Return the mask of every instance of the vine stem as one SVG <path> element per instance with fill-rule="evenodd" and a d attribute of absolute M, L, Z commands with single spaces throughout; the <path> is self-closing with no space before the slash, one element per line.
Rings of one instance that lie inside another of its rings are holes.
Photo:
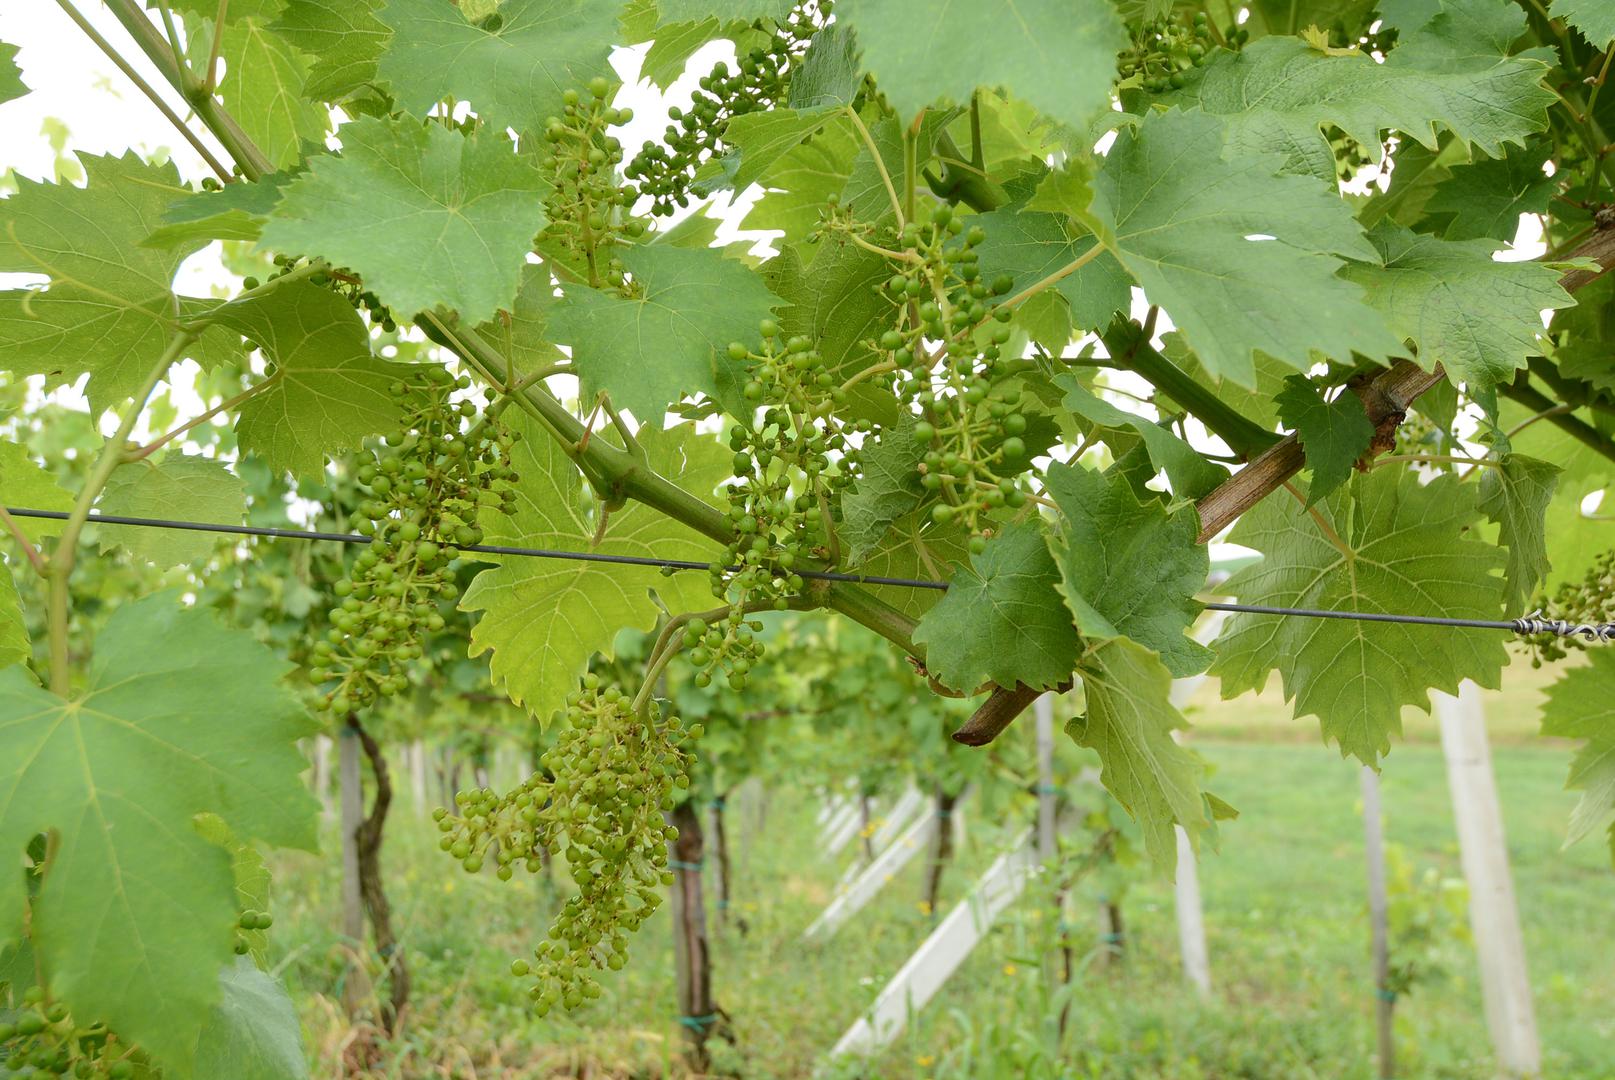
<path fill-rule="evenodd" d="M 1070 262 L 1003 302 L 1003 306 L 1014 307 L 1040 292 L 1052 286 L 1078 270 L 1107 250 L 1104 245 L 1097 243 Z"/>
<path fill-rule="evenodd" d="M 173 429 L 145 446 L 126 454 L 124 461 L 133 462 L 144 460 L 169 443 L 224 412 L 235 408 L 275 385 L 282 379 L 285 369 L 281 368 L 274 374 L 189 421 Z"/>
<path fill-rule="evenodd" d="M 47 563 L 36 547 L 12 516 L 4 508 L 0 506 L 0 521 L 3 521 L 9 531 L 20 546 L 36 573 L 43 577 L 48 573 Z"/>
<path fill-rule="evenodd" d="M 50 654 L 50 690 L 65 699 L 72 691 L 72 679 L 69 664 L 69 635 L 70 579 L 76 560 L 77 545 L 95 500 L 116 468 L 123 462 L 126 443 L 156 386 L 194 340 L 194 333 L 182 330 L 174 336 L 135 394 L 129 409 L 97 459 L 68 517 L 48 563 L 49 598 L 48 619 Z"/>
<path fill-rule="evenodd" d="M 217 87 L 218 66 L 221 53 L 223 29 L 227 17 L 229 0 L 219 0 L 218 7 L 215 16 L 209 59 L 202 86 L 203 92 L 211 95 Z"/>
<path fill-rule="evenodd" d="M 228 182 L 233 179 L 231 172 L 212 152 L 189 126 L 162 98 L 151 84 L 147 82 L 69 0 L 57 0 L 58 5 L 79 28 L 150 101 L 179 132 L 221 180 Z"/>
<path fill-rule="evenodd" d="M 1281 485 L 1301 504 L 1312 518 L 1326 540 L 1339 551 L 1348 562 L 1354 561 L 1356 554 L 1341 538 L 1337 532 L 1315 505 L 1307 505 L 1307 500 L 1293 484 L 1287 480 Z"/>
<path fill-rule="evenodd" d="M 896 216 L 899 230 L 906 224 L 903 206 L 891 176 L 869 130 L 855 110 L 848 106 L 844 106 L 844 110 L 851 119 L 872 157 L 887 193 Z"/>
<path fill-rule="evenodd" d="M 1392 454 L 1377 458 L 1372 465 L 1376 468 L 1394 463 L 1435 464 L 1464 465 L 1472 468 L 1481 467 L 1500 468 L 1502 463 L 1489 459 L 1483 459 L 1457 455 L 1431 454 Z"/>

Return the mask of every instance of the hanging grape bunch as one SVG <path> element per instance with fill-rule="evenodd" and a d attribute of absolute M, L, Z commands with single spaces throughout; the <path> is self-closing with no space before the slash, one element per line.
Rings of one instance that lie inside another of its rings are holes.
<path fill-rule="evenodd" d="M 1170 15 L 1143 22 L 1134 31 L 1132 45 L 1118 56 L 1118 72 L 1123 80 L 1137 79 L 1137 85 L 1147 92 L 1158 94 L 1186 86 L 1187 71 L 1204 66 L 1208 55 L 1215 44 L 1205 12 L 1196 12 L 1189 26 Z M 1230 45 L 1236 47 L 1248 39 L 1248 31 L 1233 26 L 1224 35 Z"/>
<path fill-rule="evenodd" d="M 607 104 L 613 85 L 602 76 L 591 80 L 586 98 L 573 88 L 563 92 L 563 115 L 546 120 L 544 137 L 551 150 L 545 166 L 553 189 L 546 202 L 550 223 L 543 238 L 556 243 L 540 245 L 553 254 L 558 245 L 561 255 L 594 288 L 606 284 L 622 288 L 625 270 L 613 250 L 622 238 L 636 239 L 645 233 L 645 223 L 629 213 L 635 198 L 634 190 L 619 183 L 616 170 L 624 157 L 621 143 L 606 129 L 632 120 L 632 110 Z"/>
<path fill-rule="evenodd" d="M 410 410 L 400 428 L 358 466 L 355 477 L 369 494 L 360 504 L 357 531 L 374 539 L 355 559 L 350 573 L 332 586 L 337 602 L 329 614 L 331 626 L 324 640 L 315 642 L 310 677 L 315 682 L 337 684 L 320 699 L 321 707 L 339 715 L 368 706 L 379 697 L 396 695 L 408 687 L 407 665 L 423 656 L 422 637 L 445 626 L 436 602 L 458 595 L 450 568 L 455 548 L 479 544 L 483 536 L 476 519 L 483 508 L 512 511 L 517 477 L 509 461 L 516 434 L 499 423 L 500 406 L 493 406 L 484 418 L 462 433 L 462 425 L 479 411 L 472 400 L 450 401 L 450 391 L 469 388 L 469 379 L 437 366 L 422 366 L 418 377 L 394 383 L 391 394 Z"/>
<path fill-rule="evenodd" d="M 565 858 L 579 890 L 566 903 L 530 960 L 518 958 L 512 965 L 513 975 L 534 978 L 528 991 L 540 1016 L 558 1004 L 570 1010 L 600 995 L 596 972 L 621 969 L 627 958 L 627 938 L 662 902 L 661 890 L 675 879 L 668 867 L 667 843 L 678 836 L 662 815 L 674 805 L 674 792 L 688 788 L 693 755 L 685 745 L 702 734 L 699 724 L 686 729 L 654 699 L 638 704 L 616 687 L 602 687 L 599 677 L 591 673 L 567 700 L 565 726 L 555 746 L 541 755 L 543 769 L 507 795 L 485 789 L 460 792 L 458 814 L 441 808 L 433 813 L 442 834 L 440 846 L 474 874 L 492 857 L 498 878 L 509 881 L 518 865 L 538 872 L 543 850 Z"/>
<path fill-rule="evenodd" d="M 1540 595 L 1532 606 L 1536 609 L 1551 612 L 1554 618 L 1577 624 L 1599 625 L 1615 622 L 1615 548 L 1597 557 L 1581 582 L 1565 582 L 1550 599 Z M 1532 666 L 1539 669 L 1544 662 L 1558 661 L 1568 657 L 1570 648 L 1583 649 L 1587 645 L 1580 637 L 1543 634 L 1528 639 Z"/>
<path fill-rule="evenodd" d="M 101 1024 L 80 1026 L 61 1002 L 48 1002 L 39 986 L 29 987 L 22 995 L 22 1008 L 0 1023 L 0 1067 L 6 1076 L 69 1076 L 94 1080 L 125 1080 L 136 1075 L 135 1049 L 120 1041 Z"/>
<path fill-rule="evenodd" d="M 754 26 L 758 31 L 773 30 L 766 43 L 739 56 L 734 71 L 722 60 L 700 79 L 689 109 L 671 108 L 662 143 L 646 142 L 624 173 L 638 184 L 638 194 L 653 199 L 652 212 L 660 217 L 688 205 L 690 188 L 699 166 L 724 152 L 723 134 L 730 117 L 770 109 L 784 102 L 793 63 L 799 59 L 816 32 L 824 26 L 833 10 L 833 0 L 811 0 L 795 7 L 785 19 L 777 24 L 760 20 Z"/>

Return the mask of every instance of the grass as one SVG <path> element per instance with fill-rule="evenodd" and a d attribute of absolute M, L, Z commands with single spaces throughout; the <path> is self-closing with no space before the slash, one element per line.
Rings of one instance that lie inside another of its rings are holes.
<path fill-rule="evenodd" d="M 1215 768 L 1210 787 L 1242 811 L 1200 867 L 1215 993 L 1202 1001 L 1179 976 L 1171 885 L 1140 871 L 1127 889 L 1128 955 L 1119 968 L 1095 963 L 1097 887 L 1080 890 L 1067 914 L 1080 933 L 1077 978 L 1052 996 L 1038 969 L 1058 917 L 1040 887 L 1023 898 L 895 1045 L 874 1061 L 834 1074 L 901 1078 L 1340 1078 L 1373 1076 L 1372 1004 L 1357 770 L 1261 698 L 1197 703 L 1197 749 Z M 681 1076 L 668 924 L 655 920 L 640 932 L 628 970 L 607 981 L 606 997 L 573 1017 L 535 1019 L 507 967 L 546 926 L 556 890 L 541 879 L 502 882 L 457 872 L 436 849 L 430 823 L 415 816 L 406 795 L 384 851 L 391 892 L 415 983 L 412 1011 L 392 1040 L 345 1020 L 335 859 L 293 855 L 278 859 L 275 955 L 307 1020 L 314 1076 L 401 1077 Z M 730 806 L 737 916 L 748 924 L 744 935 L 731 923 L 714 934 L 714 991 L 732 1021 L 733 1045 L 719 1044 L 718 1065 L 748 1077 L 806 1077 L 929 931 L 931 918 L 919 909 L 924 861 L 917 859 L 830 943 L 805 947 L 798 936 L 831 895 L 842 866 L 815 851 L 814 805 L 804 794 L 777 789 L 769 801 Z M 1533 685 L 1492 704 L 1496 759 L 1548 1077 L 1615 1078 L 1615 879 L 1598 844 L 1559 849 L 1573 797 L 1562 790 L 1569 750 L 1523 739 L 1534 720 Z M 1481 1078 L 1493 1075 L 1472 951 L 1451 936 L 1437 943 L 1445 972 L 1398 1002 L 1396 1030 L 1403 1077 Z M 1442 759 L 1426 720 L 1391 755 L 1382 778 L 1388 836 L 1414 867 L 1455 878 L 1458 859 Z M 1007 832 L 971 806 L 959 865 L 946 876 L 945 900 L 953 903 L 995 854 Z M 1070 1017 L 1062 1039 L 1055 1024 L 1062 1004 Z"/>

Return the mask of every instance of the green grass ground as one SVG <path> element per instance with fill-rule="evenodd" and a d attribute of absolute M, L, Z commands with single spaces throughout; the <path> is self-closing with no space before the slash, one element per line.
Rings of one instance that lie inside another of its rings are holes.
<path fill-rule="evenodd" d="M 1170 884 L 1142 876 L 1125 896 L 1129 956 L 1119 968 L 1094 964 L 1096 894 L 1089 886 L 1072 903 L 1081 946 L 1076 979 L 1062 997 L 1050 998 L 1037 966 L 1057 915 L 1029 893 L 890 1051 L 866 1066 L 863 1075 L 885 1077 L 1335 1078 L 1372 1076 L 1372 1006 L 1357 770 L 1263 699 L 1198 703 L 1196 748 L 1216 767 L 1211 787 L 1242 811 L 1200 866 L 1215 992 L 1203 1002 L 1180 980 Z M 402 1031 L 389 1041 L 342 1018 L 335 859 L 294 856 L 279 859 L 274 955 L 305 1012 L 316 1076 L 491 1077 L 680 1075 L 668 924 L 655 920 L 640 933 L 629 970 L 609 981 L 605 998 L 571 1018 L 533 1019 L 507 964 L 543 932 L 553 900 L 543 882 L 463 875 L 436 850 L 430 823 L 415 817 L 406 795 L 389 835 L 385 867 L 415 982 L 414 1006 Z M 798 937 L 830 895 L 843 863 L 822 861 L 815 852 L 814 804 L 801 793 L 779 792 L 766 807 L 731 810 L 737 915 L 750 926 L 743 936 L 731 925 L 715 933 L 714 984 L 719 1002 L 732 1018 L 733 1047 L 720 1047 L 719 1063 L 748 1077 L 805 1077 L 929 930 L 920 905 L 923 869 L 918 859 L 827 946 L 804 947 Z M 1548 1077 L 1615 1078 L 1615 879 L 1598 844 L 1560 850 L 1572 798 L 1562 788 L 1569 751 L 1526 738 L 1535 713 L 1530 685 L 1492 708 L 1497 762 Z M 1482 1078 L 1492 1075 L 1473 958 L 1464 943 L 1447 934 L 1430 954 L 1444 969 L 1398 1002 L 1396 1029 L 1403 1077 Z M 1388 836 L 1416 870 L 1456 878 L 1458 859 L 1442 759 L 1427 720 L 1391 755 L 1382 779 Z M 972 815 L 961 860 L 945 881 L 950 903 L 992 858 L 1004 832 Z M 1070 1017 L 1062 1040 L 1054 1023 L 1063 1003 Z"/>

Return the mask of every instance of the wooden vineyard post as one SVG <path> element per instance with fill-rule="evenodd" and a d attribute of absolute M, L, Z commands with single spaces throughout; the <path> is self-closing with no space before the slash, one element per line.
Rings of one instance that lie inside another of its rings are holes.
<path fill-rule="evenodd" d="M 675 807 L 668 817 L 679 834 L 669 845 L 669 864 L 675 875 L 672 891 L 672 915 L 676 971 L 676 989 L 679 1019 L 689 1046 L 688 1065 L 694 1073 L 706 1072 L 710 1062 L 706 1044 L 721 1016 L 712 999 L 710 957 L 702 883 L 703 836 L 698 808 L 693 801 L 687 800 Z"/>
<path fill-rule="evenodd" d="M 1189 835 L 1182 826 L 1175 826 L 1177 853 L 1174 888 L 1181 961 L 1186 979 L 1203 997 L 1211 993 L 1211 978 L 1202 899 L 1199 886 L 1197 857 Z M 1170 691 L 1170 703 L 1181 711 L 1208 677 L 1203 673 L 1175 680 Z M 1209 644 L 1215 637 L 1225 619 L 1224 612 L 1211 612 L 1193 636 L 1202 644 Z"/>
<path fill-rule="evenodd" d="M 1378 1053 L 1378 1075 L 1383 1078 L 1395 1077 L 1394 1024 L 1395 994 L 1389 986 L 1389 938 L 1387 889 L 1379 779 L 1378 773 L 1367 765 L 1359 770 L 1364 822 L 1368 893 L 1371 925 L 1375 999 L 1376 1034 Z"/>
<path fill-rule="evenodd" d="M 358 831 L 363 821 L 363 798 L 360 747 L 356 732 L 345 722 L 338 737 L 340 819 L 342 933 L 351 958 L 344 982 L 344 1005 L 350 1015 L 356 1015 L 371 998 L 371 990 L 367 969 L 364 963 L 364 914 L 360 880 Z"/>
<path fill-rule="evenodd" d="M 1534 1077 L 1540 1073 L 1541 1057 L 1522 933 L 1509 863 L 1503 818 L 1488 743 L 1480 687 L 1465 680 L 1457 697 L 1435 692 L 1434 709 L 1439 722 L 1468 897 L 1471 928 L 1477 954 L 1483 1002 L 1491 1041 L 1500 1071 L 1511 1077 Z"/>

